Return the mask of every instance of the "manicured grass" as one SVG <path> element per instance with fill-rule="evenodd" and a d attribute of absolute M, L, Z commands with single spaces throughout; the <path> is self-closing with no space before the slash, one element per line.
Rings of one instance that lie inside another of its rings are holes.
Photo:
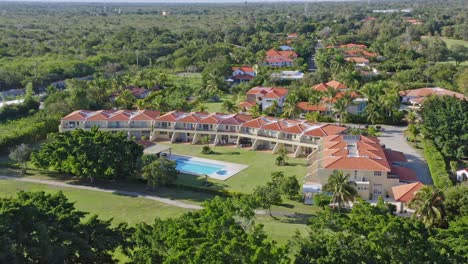
<path fill-rule="evenodd" d="M 466 47 L 468 47 L 468 41 L 454 39 L 444 38 L 446 37 L 441 37 L 442 40 L 446 43 L 448 48 L 450 48 L 454 45 L 462 45 Z"/>
<path fill-rule="evenodd" d="M 264 230 L 272 239 L 276 241 L 281 245 L 286 245 L 296 234 L 297 231 L 300 236 L 306 236 L 308 233 L 307 218 L 297 218 L 285 216 L 277 217 L 272 217 L 268 215 L 264 215 L 260 216 L 258 214 L 255 218 L 256 223 L 264 225 Z"/>
<path fill-rule="evenodd" d="M 201 153 L 202 145 L 177 144 L 161 143 L 172 146 L 172 152 L 177 154 L 193 156 L 209 159 L 244 164 L 250 166 L 242 171 L 225 181 L 222 181 L 210 179 L 214 184 L 213 188 L 223 189 L 247 193 L 251 193 L 256 186 L 263 185 L 270 180 L 272 171 L 283 171 L 286 176 L 295 175 L 301 185 L 306 173 L 306 159 L 289 158 L 287 162 L 291 165 L 285 166 L 279 166 L 275 165 L 275 158 L 278 156 L 270 153 L 241 148 L 218 146 L 212 148 L 215 153 L 207 155 Z M 199 186 L 203 183 L 204 178 L 191 175 L 181 175 L 178 182 L 182 184 Z"/>
<path fill-rule="evenodd" d="M 44 191 L 50 193 L 54 193 L 61 190 L 70 200 L 75 202 L 76 209 L 94 214 L 98 214 L 101 219 L 106 219 L 113 218 L 113 223 L 127 222 L 131 225 L 141 222 L 151 223 L 156 218 L 164 218 L 177 217 L 189 210 L 176 207 L 150 200 L 94 191 L 83 190 L 79 190 L 68 188 L 55 187 L 42 184 L 15 181 L 13 180 L 0 180 L 0 197 L 7 197 L 14 196 L 17 192 L 22 190 L 27 191 Z"/>
<path fill-rule="evenodd" d="M 223 102 L 206 102 L 205 105 L 207 108 L 207 110 L 206 111 L 210 113 L 217 112 L 221 112 L 221 110 Z"/>

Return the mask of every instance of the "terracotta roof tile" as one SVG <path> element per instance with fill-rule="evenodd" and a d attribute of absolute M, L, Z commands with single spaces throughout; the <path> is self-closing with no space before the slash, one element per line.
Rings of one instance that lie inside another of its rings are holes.
<path fill-rule="evenodd" d="M 414 182 L 416 183 L 405 184 L 397 186 L 392 187 L 392 189 L 393 195 L 395 200 L 401 202 L 407 202 L 411 201 L 414 197 L 416 192 L 420 190 L 424 185 L 423 184 L 419 182 Z"/>

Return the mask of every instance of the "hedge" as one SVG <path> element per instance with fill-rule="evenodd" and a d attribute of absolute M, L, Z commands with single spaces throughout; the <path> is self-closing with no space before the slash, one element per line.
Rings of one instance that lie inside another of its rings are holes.
<path fill-rule="evenodd" d="M 434 184 L 437 188 L 444 189 L 448 187 L 453 185 L 453 183 L 450 179 L 446 163 L 443 156 L 439 150 L 435 147 L 434 143 L 430 140 L 424 140 L 423 143 L 424 153 Z"/>

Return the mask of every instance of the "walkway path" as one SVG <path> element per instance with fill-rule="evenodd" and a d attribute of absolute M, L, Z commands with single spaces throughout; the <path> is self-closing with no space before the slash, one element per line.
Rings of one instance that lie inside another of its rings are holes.
<path fill-rule="evenodd" d="M 44 184 L 52 186 L 70 188 L 97 191 L 116 194 L 128 196 L 137 197 L 148 199 L 160 202 L 166 204 L 182 208 L 189 209 L 202 209 L 202 207 L 198 205 L 189 204 L 153 195 L 150 195 L 138 192 L 125 191 L 112 189 L 107 189 L 96 187 L 87 186 L 81 185 L 74 185 L 63 182 L 48 180 L 37 179 L 29 178 L 22 178 L 7 176 L 0 176 L 0 179 L 12 180 L 42 184 Z"/>
<path fill-rule="evenodd" d="M 138 192 L 125 191 L 113 189 L 102 188 L 89 186 L 69 184 L 64 182 L 49 180 L 38 179 L 30 178 L 22 178 L 10 176 L 4 176 L 0 175 L 0 179 L 7 180 L 11 180 L 41 184 L 43 184 L 58 187 L 70 188 L 87 190 L 103 192 L 122 195 L 136 197 L 153 200 L 159 202 L 181 208 L 198 210 L 203 208 L 202 206 L 191 204 L 186 203 L 169 199 L 154 195 L 149 195 L 144 193 Z M 272 211 L 272 216 L 287 216 L 300 218 L 305 216 L 298 214 L 286 212 Z M 269 211 L 257 210 L 254 212 L 258 215 L 269 215 Z"/>

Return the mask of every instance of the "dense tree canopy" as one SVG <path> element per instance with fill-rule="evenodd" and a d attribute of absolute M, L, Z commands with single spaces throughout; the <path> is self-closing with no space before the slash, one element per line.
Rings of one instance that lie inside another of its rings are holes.
<path fill-rule="evenodd" d="M 33 153 L 32 160 L 35 165 L 44 168 L 50 168 L 60 172 L 74 175 L 81 178 L 88 178 L 92 181 L 95 179 L 119 179 L 135 177 L 139 171 L 139 161 L 143 153 L 143 147 L 128 138 L 126 134 L 122 133 L 113 134 L 95 128 L 89 131 L 79 129 L 71 132 L 51 134 L 47 142 L 42 145 L 39 151 Z"/>
<path fill-rule="evenodd" d="M 99 220 L 96 215 L 85 219 L 86 213 L 76 210 L 73 204 L 60 192 L 53 195 L 42 192 L 33 193 L 21 192 L 14 198 L 0 198 L 0 263 L 113 263 L 112 253 L 117 247 L 124 245 L 127 229 L 125 223 L 115 227 L 111 227 L 111 220 Z"/>

